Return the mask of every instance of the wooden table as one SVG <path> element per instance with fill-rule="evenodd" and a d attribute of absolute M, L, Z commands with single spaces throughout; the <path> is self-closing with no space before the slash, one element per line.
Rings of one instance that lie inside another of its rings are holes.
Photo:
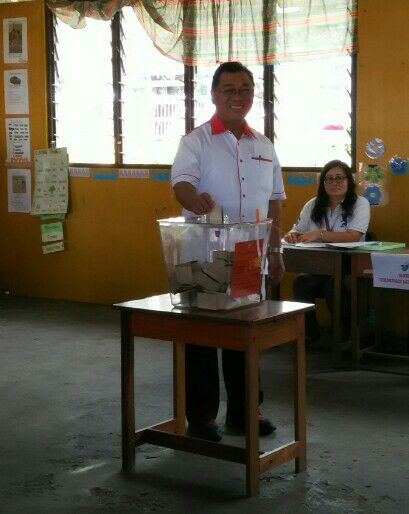
<path fill-rule="evenodd" d="M 341 306 L 342 284 L 345 263 L 346 251 L 342 250 L 326 248 L 313 248 L 291 247 L 283 246 L 283 255 L 286 271 L 298 273 L 307 273 L 332 276 L 334 280 L 333 302 L 332 325 L 332 363 L 335 368 L 342 364 L 342 354 L 345 350 L 349 350 L 352 345 L 344 343 L 342 335 L 342 317 Z"/>
<path fill-rule="evenodd" d="M 359 318 L 359 301 L 358 297 L 359 291 L 359 285 L 362 280 L 367 281 L 373 279 L 371 252 L 370 250 L 349 250 L 348 254 L 351 260 L 351 329 L 352 347 L 353 363 L 356 368 L 359 367 L 361 352 L 361 321 Z M 382 288 L 374 288 L 374 306 L 377 313 L 376 319 L 375 342 L 375 347 L 379 348 L 382 337 L 382 320 L 380 315 L 381 309 L 380 305 Z M 381 253 L 396 254 L 409 254 L 409 248 L 401 248 L 393 250 L 383 251 Z"/>
<path fill-rule="evenodd" d="M 216 312 L 173 308 L 168 294 L 114 305 L 121 311 L 121 373 L 122 395 L 122 467 L 124 471 L 134 470 L 135 461 L 135 446 L 147 443 L 245 464 L 246 468 L 246 489 L 248 497 L 258 494 L 260 473 L 295 458 L 296 473 L 306 469 L 305 364 L 304 333 L 304 313 L 313 309 L 313 305 L 289 302 L 265 301 L 250 307 L 224 312 Z M 185 430 L 185 347 L 187 343 L 208 346 L 225 348 L 245 352 L 246 424 L 246 439 L 245 448 L 241 448 L 187 437 Z M 274 450 L 263 453 L 259 453 L 258 414 L 258 393 L 259 353 L 263 350 L 290 342 L 295 342 L 295 436 L 293 441 Z M 174 418 L 135 432 L 134 390 L 134 337 L 173 341 Z"/>

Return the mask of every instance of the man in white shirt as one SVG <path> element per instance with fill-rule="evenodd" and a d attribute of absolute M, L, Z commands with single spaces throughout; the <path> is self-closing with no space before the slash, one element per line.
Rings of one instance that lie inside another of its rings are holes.
<path fill-rule="evenodd" d="M 244 118 L 252 107 L 254 92 L 254 81 L 252 73 L 239 62 L 229 62 L 221 65 L 215 72 L 212 83 L 212 101 L 216 108 L 216 113 L 210 121 L 198 127 L 182 138 L 172 168 L 172 183 L 176 197 L 183 207 L 184 216 L 195 216 L 209 213 L 215 204 L 221 205 L 230 222 L 254 221 L 269 218 L 273 220 L 268 259 L 270 277 L 277 285 L 283 276 L 284 268 L 280 246 L 281 234 L 281 200 L 285 198 L 281 170 L 273 145 L 267 137 L 249 127 Z M 192 436 L 217 441 L 222 438 L 215 420 L 219 405 L 219 381 L 216 349 L 189 345 L 186 349 L 186 413 L 189 424 L 188 431 Z M 228 397 L 226 423 L 231 428 L 243 431 L 245 427 L 244 380 L 244 357 L 242 352 L 223 350 L 223 373 Z M 259 428 L 261 435 L 270 434 L 276 427 L 266 418 L 260 415 Z"/>

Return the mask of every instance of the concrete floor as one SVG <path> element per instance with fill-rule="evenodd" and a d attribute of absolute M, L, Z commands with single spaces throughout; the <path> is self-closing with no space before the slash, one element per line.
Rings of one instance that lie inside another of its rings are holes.
<path fill-rule="evenodd" d="M 0 296 L 0 406 L 0 511 L 5 514 L 88 513 L 235 513 L 373 513 L 409 513 L 409 415 L 408 406 L 409 376 L 366 371 L 332 371 L 329 365 L 329 353 L 325 345 L 308 350 L 308 471 L 295 476 L 293 464 L 284 465 L 262 475 L 260 496 L 246 499 L 244 466 L 150 446 L 137 449 L 136 471 L 131 477 L 120 474 L 120 341 L 118 313 L 109 307 L 67 302 Z M 136 345 L 137 425 L 144 427 L 171 415 L 171 356 L 169 344 L 142 341 Z M 292 364 L 290 352 L 286 347 L 263 354 L 260 364 L 266 400 L 262 410 L 278 424 L 277 434 L 262 442 L 263 447 L 272 447 L 292 438 Z M 243 445 L 242 437 L 226 434 L 224 440 Z M 222 424 L 225 405 L 224 391 L 219 419 Z M 142 358 L 145 365 L 137 367 Z"/>

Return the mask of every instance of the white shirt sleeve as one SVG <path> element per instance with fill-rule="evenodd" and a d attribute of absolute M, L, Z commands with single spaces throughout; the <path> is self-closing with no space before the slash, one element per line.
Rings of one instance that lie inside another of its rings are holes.
<path fill-rule="evenodd" d="M 364 234 L 367 232 L 368 227 L 370 219 L 370 205 L 367 199 L 359 195 L 355 204 L 354 210 L 350 220 L 348 223 L 348 230 L 354 230 Z"/>
<path fill-rule="evenodd" d="M 293 226 L 293 230 L 294 229 L 300 232 L 307 232 L 311 231 L 311 213 L 316 199 L 314 198 L 306 203 L 303 207 L 297 220 Z"/>
<path fill-rule="evenodd" d="M 271 195 L 270 200 L 281 200 L 286 198 L 284 187 L 281 167 L 278 160 L 274 147 L 272 147 L 273 174 L 273 190 Z"/>
<path fill-rule="evenodd" d="M 199 184 L 201 175 L 200 170 L 200 145 L 198 140 L 191 134 L 190 134 L 181 138 L 171 171 L 171 176 L 172 186 L 179 182 L 187 182 L 193 185 L 197 189 Z"/>

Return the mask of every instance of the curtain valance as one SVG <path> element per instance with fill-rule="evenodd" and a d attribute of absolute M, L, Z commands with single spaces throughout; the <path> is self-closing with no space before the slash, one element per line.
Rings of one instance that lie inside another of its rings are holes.
<path fill-rule="evenodd" d="M 165 55 L 189 65 L 211 65 L 230 60 L 238 60 L 246 64 L 271 64 L 277 62 L 325 57 L 340 54 L 353 53 L 356 49 L 356 32 L 357 0 L 136 0 L 113 0 L 81 1 L 49 0 L 48 5 L 61 20 L 76 28 L 84 28 L 86 17 L 104 20 L 110 20 L 117 11 L 126 6 L 132 6 L 140 22 L 156 47 Z"/>

